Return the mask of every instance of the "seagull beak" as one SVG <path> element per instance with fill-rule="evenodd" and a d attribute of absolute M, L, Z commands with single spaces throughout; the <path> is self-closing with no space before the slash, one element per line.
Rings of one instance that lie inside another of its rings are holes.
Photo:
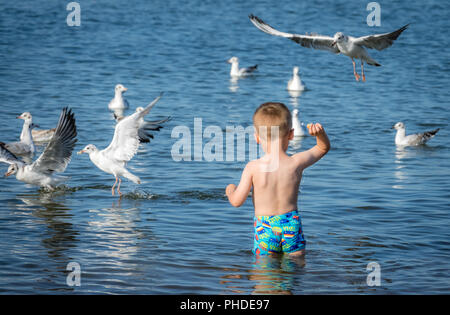
<path fill-rule="evenodd" d="M 331 45 L 333 48 L 336 44 L 336 41 L 333 41 Z"/>
<path fill-rule="evenodd" d="M 79 155 L 80 155 L 86 152 L 83 150 L 81 150 L 76 153 Z"/>
<path fill-rule="evenodd" d="M 11 175 L 11 172 L 8 172 L 3 175 L 6 177 L 7 177 Z"/>
<path fill-rule="evenodd" d="M 395 129 L 395 125 L 394 125 L 389 129 Z"/>
<path fill-rule="evenodd" d="M 15 118 L 20 119 L 24 118 L 20 115 Z"/>
<path fill-rule="evenodd" d="M 126 92 L 128 89 L 124 87 L 123 91 Z"/>

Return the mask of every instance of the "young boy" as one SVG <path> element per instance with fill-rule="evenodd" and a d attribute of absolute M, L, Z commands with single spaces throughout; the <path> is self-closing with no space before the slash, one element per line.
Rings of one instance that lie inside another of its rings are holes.
<path fill-rule="evenodd" d="M 300 217 L 297 208 L 298 192 L 303 170 L 321 159 L 330 150 L 330 142 L 322 126 L 318 123 L 307 125 L 309 134 L 316 137 L 317 144 L 309 150 L 289 156 L 286 153 L 289 143 L 293 138 L 292 120 L 291 113 L 283 103 L 274 103 L 268 102 L 258 107 L 253 116 L 253 121 L 255 129 L 255 138 L 258 144 L 262 145 L 265 155 L 259 159 L 251 161 L 244 168 L 239 185 L 229 184 L 226 189 L 226 194 L 232 206 L 239 207 L 244 203 L 252 187 L 253 191 L 252 197 L 255 210 L 254 226 L 255 230 L 253 253 L 259 255 L 287 252 L 291 255 L 303 255 L 305 246 Z"/>

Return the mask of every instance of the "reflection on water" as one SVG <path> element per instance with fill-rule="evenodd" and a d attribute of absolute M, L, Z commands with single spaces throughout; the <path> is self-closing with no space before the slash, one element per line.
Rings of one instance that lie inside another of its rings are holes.
<path fill-rule="evenodd" d="M 290 96 L 290 102 L 292 106 L 297 107 L 299 106 L 299 97 L 302 95 L 303 91 L 294 91 L 288 90 L 288 92 Z"/>
<path fill-rule="evenodd" d="M 292 290 L 296 288 L 296 282 L 295 278 L 298 276 L 299 272 L 306 264 L 304 257 L 291 257 L 288 255 L 272 255 L 270 256 L 252 256 L 250 269 L 245 271 L 238 268 L 226 268 L 222 269 L 227 273 L 221 279 L 220 283 L 233 293 L 240 294 L 246 293 L 247 288 L 250 286 L 251 294 L 274 294 L 289 295 L 293 294 Z"/>
<path fill-rule="evenodd" d="M 289 146 L 290 144 L 290 150 L 287 152 L 291 154 L 296 153 L 301 149 L 302 145 L 302 140 L 305 138 L 301 136 L 296 136 L 290 141 Z"/>
<path fill-rule="evenodd" d="M 298 271 L 298 267 L 305 267 L 305 257 L 290 257 L 287 255 L 275 256 L 255 256 L 252 267 L 250 271 L 249 280 L 253 282 L 253 294 L 276 294 L 291 295 L 295 286 L 294 277 Z"/>
<path fill-rule="evenodd" d="M 121 208 L 121 199 L 113 202 L 111 208 L 95 209 L 90 209 L 91 219 L 88 223 L 88 230 L 95 236 L 103 240 L 93 253 L 95 256 L 107 258 L 118 258 L 117 262 L 120 263 L 120 260 L 128 260 L 132 256 L 136 254 L 139 248 L 136 241 L 142 235 L 136 228 L 136 222 L 140 222 L 140 215 L 138 207 Z"/>
<path fill-rule="evenodd" d="M 67 249 L 76 245 L 76 236 L 78 232 L 73 224 L 68 220 L 73 216 L 70 212 L 70 209 L 62 203 L 55 201 L 55 197 L 52 193 L 41 192 L 36 194 L 17 195 L 18 199 L 22 201 L 25 205 L 17 204 L 17 209 L 24 211 L 34 210 L 30 213 L 35 217 L 41 219 L 46 226 L 45 235 L 42 239 L 43 246 L 48 250 L 48 256 L 52 258 L 62 258 L 62 260 L 67 261 L 64 257 Z"/>
<path fill-rule="evenodd" d="M 407 177 L 406 173 L 402 170 L 406 167 L 404 159 L 408 158 L 411 154 L 405 147 L 397 147 L 395 154 L 396 158 L 395 162 L 396 164 L 394 175 L 397 181 L 397 184 L 392 185 L 392 188 L 397 189 L 404 189 L 405 185 L 400 184 L 405 182 L 407 178 Z"/>
<path fill-rule="evenodd" d="M 229 88 L 231 92 L 235 92 L 239 89 L 239 85 L 238 84 L 239 78 L 237 77 L 231 77 L 230 79 L 230 83 Z"/>

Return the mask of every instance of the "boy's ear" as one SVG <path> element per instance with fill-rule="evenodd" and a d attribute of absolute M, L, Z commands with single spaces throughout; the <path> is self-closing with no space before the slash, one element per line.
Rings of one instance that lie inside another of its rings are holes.
<path fill-rule="evenodd" d="M 254 133 L 254 137 L 257 144 L 260 144 L 260 139 L 258 134 L 256 133 Z"/>
<path fill-rule="evenodd" d="M 294 136 L 294 129 L 292 128 L 289 132 L 289 139 L 287 140 L 293 140 Z"/>

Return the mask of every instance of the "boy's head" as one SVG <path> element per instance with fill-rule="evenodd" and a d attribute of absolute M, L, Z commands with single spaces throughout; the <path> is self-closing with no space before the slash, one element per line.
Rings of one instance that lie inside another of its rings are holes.
<path fill-rule="evenodd" d="M 292 130 L 292 118 L 291 114 L 289 110 L 283 103 L 272 102 L 268 102 L 259 106 L 256 110 L 253 116 L 253 123 L 255 128 L 255 132 L 257 136 L 261 139 L 266 142 L 267 140 L 272 141 L 277 140 L 276 136 L 277 134 L 272 134 L 272 127 L 278 127 L 278 137 L 280 139 L 291 138 Z"/>

